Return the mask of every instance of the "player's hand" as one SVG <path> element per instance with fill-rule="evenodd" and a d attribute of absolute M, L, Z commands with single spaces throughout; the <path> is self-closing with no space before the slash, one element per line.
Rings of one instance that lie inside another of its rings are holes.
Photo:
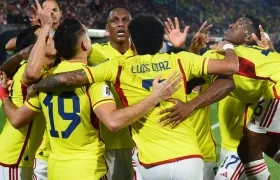
<path fill-rule="evenodd" d="M 6 73 L 4 71 L 0 71 L 0 84 L 1 82 L 0 87 L 3 88 L 8 88 L 8 79 Z"/>
<path fill-rule="evenodd" d="M 31 5 L 32 13 L 30 18 L 29 19 L 30 22 L 32 26 L 36 25 L 40 25 L 38 14 L 38 12 L 34 5 Z"/>
<path fill-rule="evenodd" d="M 229 44 L 233 45 L 229 42 L 224 40 L 222 42 L 221 40 L 218 44 L 214 44 L 210 46 L 210 49 L 217 50 L 223 52 L 224 52 L 224 48 L 223 50 L 224 45 Z"/>
<path fill-rule="evenodd" d="M 19 52 L 19 56 L 23 59 L 26 59 L 27 60 L 30 54 L 32 49 L 33 49 L 34 45 L 33 43 L 32 45 L 30 45 L 27 47 L 23 49 Z"/>
<path fill-rule="evenodd" d="M 9 97 L 8 84 L 8 79 L 5 72 L 1 71 L 0 72 L 0 99 L 3 99 Z"/>
<path fill-rule="evenodd" d="M 178 85 L 181 83 L 182 79 L 182 75 L 177 72 L 173 72 L 167 79 L 161 82 L 160 81 L 161 75 L 157 77 L 156 78 L 153 82 L 153 90 L 152 94 L 155 99 L 156 102 L 159 103 L 164 100 L 166 100 L 170 98 L 172 94 L 176 92 L 182 86 Z"/>
<path fill-rule="evenodd" d="M 259 25 L 260 35 L 261 35 L 261 39 L 259 40 L 255 33 L 252 33 L 252 38 L 257 44 L 259 46 L 265 49 L 269 49 L 274 51 L 275 50 L 273 44 L 271 42 L 269 37 L 267 33 L 265 33 L 265 32 L 261 25 Z"/>
<path fill-rule="evenodd" d="M 179 48 L 177 47 L 184 48 L 185 46 L 185 42 L 187 37 L 187 33 L 189 29 L 189 26 L 186 26 L 183 32 L 181 32 L 179 22 L 177 17 L 175 17 L 175 27 L 174 24 L 169 17 L 167 20 L 166 22 L 165 20 L 165 33 L 167 36 L 170 42 L 174 47 Z"/>
<path fill-rule="evenodd" d="M 201 49 L 207 46 L 206 45 L 210 40 L 209 35 L 209 31 L 213 26 L 212 24 L 208 24 L 208 23 L 206 20 L 202 25 L 198 31 L 194 36 L 191 43 L 190 48 L 190 50 L 192 50 L 196 52 L 197 52 Z"/>
<path fill-rule="evenodd" d="M 173 102 L 175 105 L 173 107 L 165 109 L 160 112 L 160 115 L 165 114 L 166 114 L 166 115 L 161 118 L 160 118 L 159 122 L 164 126 L 171 125 L 171 128 L 174 128 L 179 124 L 188 118 L 192 113 L 195 109 L 195 108 L 191 106 L 187 103 L 182 102 L 181 100 L 175 99 L 170 99 L 166 101 L 168 101 Z M 167 114 L 165 113 L 169 113 Z"/>
<path fill-rule="evenodd" d="M 42 9 L 42 8 L 38 0 L 35 0 L 36 5 L 38 13 L 38 16 L 40 20 L 41 24 L 42 27 L 45 28 L 51 28 L 53 23 L 51 15 L 52 11 L 52 9 L 48 8 Z"/>

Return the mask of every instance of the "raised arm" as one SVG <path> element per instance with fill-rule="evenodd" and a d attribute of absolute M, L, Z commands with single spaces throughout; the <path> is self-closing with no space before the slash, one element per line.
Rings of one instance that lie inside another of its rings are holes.
<path fill-rule="evenodd" d="M 164 81 L 159 84 L 160 76 L 157 77 L 153 82 L 153 93 L 141 101 L 135 104 L 125 108 L 121 109 L 117 109 L 116 104 L 114 103 L 109 103 L 103 104 L 97 107 L 94 111 L 97 116 L 102 122 L 109 130 L 115 132 L 134 123 L 154 108 L 160 102 L 167 99 L 180 88 L 179 84 L 182 80 L 181 74 L 174 78 L 178 73 L 174 73 Z"/>
<path fill-rule="evenodd" d="M 39 16 L 42 26 L 40 29 L 40 33 L 36 42 L 32 50 L 27 62 L 26 67 L 24 74 L 22 78 L 24 84 L 29 85 L 35 82 L 42 76 L 42 71 L 44 63 L 45 65 L 46 39 L 49 34 L 49 32 L 52 26 L 52 21 L 51 14 L 52 10 L 47 8 L 43 10 L 42 9 L 38 1 L 39 0 L 36 0 L 37 9 L 38 9 Z"/>
<path fill-rule="evenodd" d="M 17 71 L 18 70 L 23 59 L 27 59 L 28 58 L 31 51 L 34 45 L 31 45 L 29 46 L 17 53 L 13 56 L 11 57 L 3 63 L 0 67 L 0 71 L 2 71 L 6 73 L 8 78 L 11 79 L 12 79 L 14 75 Z"/>
<path fill-rule="evenodd" d="M 225 76 L 219 75 L 216 79 L 212 85 L 207 89 L 192 100 L 186 103 L 176 99 L 171 100 L 175 105 L 171 108 L 161 111 L 161 115 L 162 114 L 168 113 L 160 119 L 160 122 L 163 122 L 163 125 L 167 125 L 172 124 L 172 128 L 176 127 L 177 125 L 185 120 L 195 111 L 201 108 L 203 108 L 209 105 L 217 102 L 227 96 L 235 87 L 235 85 L 232 76 Z"/>
<path fill-rule="evenodd" d="M 0 89 L 0 97 L 2 101 L 3 110 L 9 121 L 13 127 L 17 129 L 23 127 L 31 122 L 37 114 L 37 112 L 31 110 L 27 107 L 24 105 L 18 108 L 13 103 L 10 99 L 9 96 L 7 86 L 7 78 L 4 72 L 0 72 L 0 78 L 1 82 Z"/>

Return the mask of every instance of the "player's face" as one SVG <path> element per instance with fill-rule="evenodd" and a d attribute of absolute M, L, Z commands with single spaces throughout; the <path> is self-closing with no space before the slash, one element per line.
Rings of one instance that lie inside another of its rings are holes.
<path fill-rule="evenodd" d="M 234 44 L 234 45 L 238 45 L 245 44 L 247 41 L 250 36 L 251 38 L 252 30 L 252 24 L 253 24 L 251 20 L 247 18 L 240 18 L 234 23 L 229 26 L 229 30 L 228 28 L 224 33 L 224 38 L 225 40 L 230 42 Z"/>
<path fill-rule="evenodd" d="M 119 42 L 124 42 L 129 40 L 129 35 L 130 37 L 128 30 L 128 26 L 131 20 L 131 17 L 129 13 L 126 9 L 121 8 L 117 8 L 113 10 L 112 10 L 108 17 L 107 21 L 106 30 L 109 32 L 110 36 L 110 41 Z"/>
<path fill-rule="evenodd" d="M 59 26 L 61 15 L 62 17 L 62 13 L 59 8 L 57 3 L 55 2 L 57 1 L 51 0 L 47 0 L 49 1 L 45 1 L 42 6 L 43 9 L 46 8 L 52 9 L 51 18 L 52 16 L 53 23 L 53 27 L 56 28 L 57 28 L 58 24 Z"/>
<path fill-rule="evenodd" d="M 51 35 L 49 35 L 46 41 L 47 41 L 46 48 L 46 56 L 49 57 L 54 57 L 56 54 L 56 50 L 54 45 L 53 34 Z"/>

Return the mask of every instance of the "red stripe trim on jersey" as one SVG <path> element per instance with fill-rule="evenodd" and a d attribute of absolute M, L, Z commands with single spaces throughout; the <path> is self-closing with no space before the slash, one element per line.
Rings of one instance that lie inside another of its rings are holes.
<path fill-rule="evenodd" d="M 264 167 L 265 166 L 267 165 L 264 163 L 262 163 L 251 167 L 244 168 L 247 175 L 248 175 L 255 172 L 256 171 L 260 170 L 259 169 Z"/>
<path fill-rule="evenodd" d="M 239 72 L 236 74 L 250 78 L 262 80 L 268 80 L 274 83 L 273 87 L 272 87 L 275 98 L 280 99 L 280 93 L 279 95 L 277 94 L 276 85 L 276 81 L 274 81 L 269 77 L 265 77 L 257 76 L 255 70 L 255 65 L 249 60 L 245 58 L 239 57 L 238 56 L 239 64 Z"/>
<path fill-rule="evenodd" d="M 260 126 L 263 127 L 264 127 L 264 123 L 265 123 L 267 118 L 266 118 L 269 111 L 270 111 L 270 107 L 272 104 L 273 100 L 271 99 L 268 105 L 265 113 L 261 121 Z"/>
<path fill-rule="evenodd" d="M 89 68 L 90 67 L 85 67 L 85 68 L 89 73 L 91 77 L 92 81 L 93 83 L 94 81 L 94 79 L 92 74 Z"/>
<path fill-rule="evenodd" d="M 21 85 L 21 90 L 23 99 L 23 103 L 26 99 L 27 93 L 27 86 L 21 81 L 23 80 L 20 81 Z"/>
<path fill-rule="evenodd" d="M 236 180 L 240 180 L 242 175 L 243 175 L 245 170 L 244 171 L 244 167 L 243 166 L 242 170 L 238 175 L 238 179 Z"/>
<path fill-rule="evenodd" d="M 249 173 L 246 171 L 246 175 L 248 176 L 252 176 L 257 174 L 265 170 L 266 169 L 266 165 L 265 164 L 261 166 L 256 169 L 251 170 Z"/>
<path fill-rule="evenodd" d="M 170 163 L 182 160 L 194 158 L 198 158 L 202 159 L 204 158 L 200 155 L 191 155 L 187 156 L 184 156 L 172 159 L 161 161 L 153 163 L 148 164 L 141 162 L 139 158 L 138 159 L 140 164 L 145 167 L 147 168 L 159 165 Z"/>
<path fill-rule="evenodd" d="M 272 123 L 274 117 L 277 110 L 279 104 L 279 100 L 276 99 L 274 100 L 275 104 L 273 108 L 274 108 L 268 123 L 266 127 L 268 128 Z"/>
<path fill-rule="evenodd" d="M 135 169 L 134 171 L 133 169 L 134 173 L 133 172 L 134 176 L 133 180 L 137 180 L 137 175 Z"/>
<path fill-rule="evenodd" d="M 187 80 L 185 72 L 181 63 L 181 61 L 179 58 L 177 61 L 179 65 L 180 70 L 183 78 L 184 87 L 185 91 L 185 96 L 187 100 Z"/>
<path fill-rule="evenodd" d="M 89 84 L 86 88 L 86 94 L 88 97 L 88 99 L 90 104 L 90 108 L 89 106 L 90 110 L 90 117 L 92 126 L 96 129 L 99 130 L 99 120 L 93 111 L 91 99 L 89 93 Z"/>
<path fill-rule="evenodd" d="M 30 103 L 31 102 L 26 101 L 29 105 L 36 109 L 41 110 L 41 108 L 35 106 Z"/>
<path fill-rule="evenodd" d="M 271 135 L 280 136 L 280 133 L 276 132 L 267 131 L 266 133 L 267 135 Z"/>
<path fill-rule="evenodd" d="M 264 124 L 263 122 L 263 127 L 266 127 L 269 122 L 269 120 L 272 114 L 275 104 L 275 99 L 271 100 L 272 103 L 270 105 L 267 109 L 267 114 L 264 118 L 263 116 L 263 120 Z"/>
<path fill-rule="evenodd" d="M 118 72 L 116 77 L 116 81 L 114 85 L 115 88 L 120 98 L 123 108 L 127 107 L 128 105 L 128 103 L 127 98 L 126 98 L 122 89 L 120 86 L 120 78 L 122 70 L 122 66 L 119 66 L 118 68 Z"/>
<path fill-rule="evenodd" d="M 202 76 L 204 76 L 204 70 L 205 66 L 206 58 L 204 58 L 202 66 Z"/>
<path fill-rule="evenodd" d="M 33 122 L 32 120 L 29 124 L 28 130 L 25 138 L 24 144 L 21 151 L 20 155 L 16 164 L 18 165 L 19 164 L 21 160 L 25 150 L 28 143 L 28 142 L 31 132 L 33 124 Z"/>
<path fill-rule="evenodd" d="M 210 136 L 212 140 L 214 145 L 215 151 L 216 153 L 216 143 L 212 133 L 212 130 L 213 129 L 209 128 L 210 134 Z M 217 157 L 216 155 L 215 161 L 217 161 Z"/>
<path fill-rule="evenodd" d="M 114 101 L 114 99 L 103 99 L 105 100 L 101 100 L 95 103 L 95 104 L 91 106 L 92 108 L 98 104 L 98 103 L 102 102 L 106 101 L 104 102 L 108 101 L 109 102 Z"/>

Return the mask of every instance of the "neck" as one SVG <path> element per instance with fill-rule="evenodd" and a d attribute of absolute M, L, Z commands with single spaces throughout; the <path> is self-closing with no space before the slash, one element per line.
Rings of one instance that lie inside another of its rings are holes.
<path fill-rule="evenodd" d="M 120 43 L 115 43 L 117 42 L 110 41 L 111 46 L 119 52 L 119 53 L 124 54 L 129 48 L 129 41 L 124 42 Z"/>
<path fill-rule="evenodd" d="M 52 68 L 53 64 L 54 64 L 55 58 L 53 57 L 45 57 L 45 65 L 48 69 Z"/>
<path fill-rule="evenodd" d="M 76 56 L 70 60 L 67 61 L 72 62 L 81 62 L 85 64 L 87 64 L 87 57 L 83 56 Z"/>

